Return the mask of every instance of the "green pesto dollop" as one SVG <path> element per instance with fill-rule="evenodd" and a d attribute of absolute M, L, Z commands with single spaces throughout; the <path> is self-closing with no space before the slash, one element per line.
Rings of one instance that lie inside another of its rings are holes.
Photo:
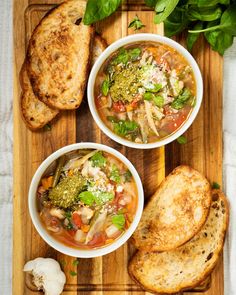
<path fill-rule="evenodd" d="M 78 195 L 83 189 L 86 183 L 86 180 L 80 175 L 72 175 L 74 176 L 69 176 L 62 179 L 55 187 L 51 189 L 48 196 L 54 206 L 56 206 L 67 209 L 66 208 L 70 207 L 78 201 Z"/>
<path fill-rule="evenodd" d="M 141 72 L 139 68 L 135 65 L 133 64 L 129 64 L 129 66 L 123 67 L 118 71 L 114 73 L 112 86 L 110 88 L 110 94 L 113 101 L 116 102 L 120 100 L 124 102 L 131 102 L 134 98 L 134 97 L 138 92 L 138 88 L 142 86 L 140 82 L 141 76 Z"/>

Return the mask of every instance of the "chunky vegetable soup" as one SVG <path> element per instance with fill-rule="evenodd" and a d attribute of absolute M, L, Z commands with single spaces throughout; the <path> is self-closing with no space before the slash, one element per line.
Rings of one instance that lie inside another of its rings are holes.
<path fill-rule="evenodd" d="M 62 157 L 57 162 L 57 166 L 51 168 L 41 180 L 37 192 L 37 201 L 41 220 L 43 224 L 53 237 L 67 245 L 82 249 L 87 249 L 101 247 L 111 243 L 120 236 L 128 229 L 133 220 L 136 211 L 137 201 L 137 189 L 132 174 L 122 162 L 113 156 L 105 152 L 97 150 L 79 150 Z"/>
<path fill-rule="evenodd" d="M 168 136 L 174 132 L 185 122 L 194 106 L 195 102 L 196 88 L 194 76 L 191 67 L 183 56 L 174 49 L 164 44 L 147 42 L 145 43 L 137 43 L 127 47 L 121 48 L 110 57 L 102 66 L 97 76 L 94 90 L 96 106 L 99 114 L 101 118 L 108 128 L 118 135 L 128 140 L 138 143 L 145 143 L 154 142 Z"/>

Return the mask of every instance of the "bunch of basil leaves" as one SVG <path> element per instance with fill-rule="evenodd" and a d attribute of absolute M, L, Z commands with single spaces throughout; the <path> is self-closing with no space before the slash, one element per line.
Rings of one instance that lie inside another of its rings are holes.
<path fill-rule="evenodd" d="M 236 36 L 236 0 L 145 0 L 146 5 L 154 9 L 156 13 L 154 19 L 154 23 L 158 24 L 164 22 L 165 35 L 171 37 L 180 33 L 186 29 L 188 30 L 187 43 L 188 48 L 190 51 L 201 33 L 204 33 L 205 38 L 210 44 L 213 50 L 217 51 L 222 55 L 224 54 L 225 50 L 232 45 L 234 36 Z M 83 20 L 84 24 L 89 25 L 94 23 L 107 17 L 116 11 L 121 4 L 123 0 L 88 0 L 85 15 Z"/>

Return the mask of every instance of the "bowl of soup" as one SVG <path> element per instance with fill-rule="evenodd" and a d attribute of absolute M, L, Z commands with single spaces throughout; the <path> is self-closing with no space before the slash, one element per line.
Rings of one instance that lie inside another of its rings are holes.
<path fill-rule="evenodd" d="M 30 185 L 28 203 L 31 218 L 36 229 L 42 238 L 52 247 L 65 254 L 76 257 L 97 257 L 112 252 L 125 243 L 133 233 L 137 226 L 142 214 L 144 198 L 141 180 L 136 170 L 129 160 L 119 152 L 105 145 L 93 143 L 77 143 L 60 149 L 52 154 L 40 165 L 35 174 Z"/>
<path fill-rule="evenodd" d="M 182 46 L 169 38 L 153 34 L 135 34 L 123 38 L 110 45 L 100 56 L 94 65 L 90 74 L 87 88 L 89 107 L 93 117 L 97 124 L 104 133 L 118 143 L 135 148 L 153 148 L 162 146 L 176 139 L 186 131 L 196 117 L 201 105 L 203 90 L 202 77 L 197 63 L 188 51 Z"/>

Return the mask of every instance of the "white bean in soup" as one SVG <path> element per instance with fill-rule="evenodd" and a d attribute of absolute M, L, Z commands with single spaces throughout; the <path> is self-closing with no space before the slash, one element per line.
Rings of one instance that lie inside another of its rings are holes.
<path fill-rule="evenodd" d="M 155 42 L 138 42 L 119 49 L 110 57 L 104 62 L 97 75 L 94 89 L 95 101 L 99 116 L 108 128 L 119 136 L 136 143 L 150 143 L 158 141 L 169 136 L 174 133 L 185 123 L 194 107 L 196 96 L 196 83 L 192 69 L 187 60 L 177 51 L 173 48 L 167 45 Z"/>
<path fill-rule="evenodd" d="M 46 173 L 40 181 L 37 191 L 37 204 L 41 221 L 43 225 L 46 229 L 54 238 L 68 246 L 79 249 L 92 249 L 102 247 L 112 243 L 122 235 L 129 227 L 132 222 L 136 212 L 138 195 L 136 185 L 132 175 L 123 162 L 107 152 L 96 150 L 88 150 L 86 149 L 73 152 L 73 156 L 69 155 L 63 156 L 57 160 L 57 165 L 50 172 Z"/>

